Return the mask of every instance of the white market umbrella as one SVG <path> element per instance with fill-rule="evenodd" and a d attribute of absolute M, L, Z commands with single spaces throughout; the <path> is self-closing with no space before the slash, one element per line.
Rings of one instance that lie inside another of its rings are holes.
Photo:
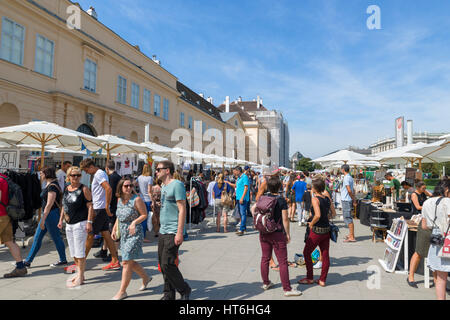
<path fill-rule="evenodd" d="M 445 135 L 443 139 L 430 144 L 427 144 L 423 146 L 418 146 L 410 151 L 422 156 L 424 158 L 418 163 L 430 161 L 438 163 L 441 162 L 445 162 L 450 161 L 450 135 L 449 135 L 449 140 L 445 139 Z"/>
<path fill-rule="evenodd" d="M 373 160 L 362 154 L 347 150 L 341 150 L 336 152 L 329 155 L 312 160 L 312 162 L 325 163 L 330 163 L 338 161 L 342 161 L 342 162 L 346 163 L 350 161 L 369 160 Z"/>
<path fill-rule="evenodd" d="M 83 144 L 88 150 L 94 150 L 98 149 L 100 144 L 103 140 L 99 138 L 78 132 L 77 131 L 65 128 L 56 124 L 44 121 L 33 121 L 26 124 L 0 128 L 0 139 L 4 139 L 19 144 L 39 144 L 41 148 L 41 159 L 40 166 L 43 167 L 44 163 L 44 154 L 46 146 L 51 146 L 67 148 L 77 148 L 81 149 Z"/>
<path fill-rule="evenodd" d="M 97 137 L 106 141 L 101 144 L 101 148 L 106 151 L 107 155 L 107 160 L 109 160 L 111 153 L 136 153 L 136 154 L 149 152 L 150 148 L 128 140 L 116 136 L 110 135 L 104 135 Z"/>
<path fill-rule="evenodd" d="M 152 154 L 150 155 L 158 156 L 162 156 L 162 157 L 170 155 L 172 151 L 172 148 L 167 147 L 151 142 L 144 142 L 140 144 L 140 145 L 149 149 L 151 150 L 148 152 Z"/>

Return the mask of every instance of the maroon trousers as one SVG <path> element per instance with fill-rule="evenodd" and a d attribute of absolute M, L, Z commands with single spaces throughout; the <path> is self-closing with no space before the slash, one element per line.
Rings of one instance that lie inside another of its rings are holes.
<path fill-rule="evenodd" d="M 270 234 L 260 234 L 260 242 L 262 251 L 261 266 L 261 274 L 263 282 L 266 285 L 270 283 L 269 278 L 269 263 L 272 256 L 272 250 L 274 251 L 278 261 L 279 267 L 280 277 L 284 291 L 291 291 L 289 276 L 287 254 L 287 246 L 286 237 L 283 232 L 274 232 Z"/>
<path fill-rule="evenodd" d="M 328 233 L 321 235 L 315 233 L 311 231 L 305 245 L 303 253 L 306 264 L 307 272 L 307 279 L 313 280 L 313 265 L 311 255 L 317 246 L 319 246 L 321 252 L 322 262 L 322 269 L 320 279 L 325 284 L 330 264 L 329 256 L 330 234 Z"/>

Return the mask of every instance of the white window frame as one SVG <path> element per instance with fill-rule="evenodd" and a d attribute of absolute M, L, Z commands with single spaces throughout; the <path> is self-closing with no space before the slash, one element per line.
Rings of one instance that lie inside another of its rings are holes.
<path fill-rule="evenodd" d="M 192 116 L 189 116 L 188 121 L 188 129 L 193 129 L 193 120 Z"/>
<path fill-rule="evenodd" d="M 24 54 L 24 45 L 26 33 L 26 28 L 20 24 L 3 16 L 2 21 L 2 28 L 0 46 L 0 57 L 5 60 L 15 64 L 23 66 Z M 20 61 L 17 62 L 12 60 L 13 56 L 14 46 L 14 40 L 20 41 Z M 6 34 L 5 21 L 13 24 L 12 34 Z M 5 37 L 9 37 L 11 41 L 9 50 L 10 51 L 6 52 L 5 45 L 6 41 Z M 15 35 L 16 27 L 22 28 L 22 33 L 20 38 Z M 9 56 L 6 55 L 9 54 Z"/>
<path fill-rule="evenodd" d="M 151 112 L 151 91 L 145 88 L 144 87 L 143 94 L 143 111 L 149 113 Z"/>
<path fill-rule="evenodd" d="M 84 89 L 92 92 L 96 92 L 97 69 L 97 63 L 88 58 L 85 60 L 84 71 L 84 83 L 83 85 Z"/>
<path fill-rule="evenodd" d="M 127 79 L 125 78 L 120 75 L 118 76 L 117 93 L 117 101 L 122 104 L 126 104 L 127 94 L 126 95 L 127 87 Z"/>
<path fill-rule="evenodd" d="M 162 116 L 161 115 L 161 97 L 159 95 L 155 94 L 154 95 L 154 112 L 153 114 L 158 117 Z"/>
<path fill-rule="evenodd" d="M 55 48 L 54 41 L 53 41 L 40 34 L 36 34 L 36 38 L 35 59 L 35 72 L 51 77 L 53 76 L 54 66 L 54 46 Z M 50 73 L 46 73 L 45 70 L 47 66 L 46 65 L 45 61 L 47 56 L 50 56 Z M 42 52 L 43 61 L 38 61 L 38 51 Z M 44 47 L 39 47 L 38 45 L 39 39 L 40 37 Z M 46 48 L 48 43 L 49 44 L 51 45 L 51 49 L 49 52 Z"/>
<path fill-rule="evenodd" d="M 132 81 L 131 94 L 131 106 L 137 109 L 139 109 L 140 97 L 140 87 L 137 83 L 133 82 Z"/>
<path fill-rule="evenodd" d="M 165 98 L 163 100 L 163 119 L 165 120 L 169 120 L 169 100 Z"/>
<path fill-rule="evenodd" d="M 185 116 L 184 112 L 180 112 L 180 127 L 183 127 L 184 129 L 185 125 Z"/>

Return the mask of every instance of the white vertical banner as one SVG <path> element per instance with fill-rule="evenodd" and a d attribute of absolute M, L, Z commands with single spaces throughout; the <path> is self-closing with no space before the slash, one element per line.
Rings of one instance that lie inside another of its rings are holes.
<path fill-rule="evenodd" d="M 404 117 L 400 117 L 395 120 L 395 128 L 396 136 L 395 134 L 396 140 L 396 148 L 404 146 Z"/>

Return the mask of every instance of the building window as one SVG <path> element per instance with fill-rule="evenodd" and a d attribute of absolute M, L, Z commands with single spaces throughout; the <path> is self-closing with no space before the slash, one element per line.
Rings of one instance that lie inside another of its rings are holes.
<path fill-rule="evenodd" d="M 51 77 L 53 74 L 54 49 L 54 42 L 40 35 L 37 35 L 36 46 L 35 69 L 35 71 L 48 76 Z"/>
<path fill-rule="evenodd" d="M 127 88 L 127 79 L 126 79 L 121 76 L 119 76 L 118 79 L 118 90 L 117 99 L 119 103 L 126 104 L 126 98 L 127 92 L 126 94 Z"/>
<path fill-rule="evenodd" d="M 132 87 L 131 102 L 131 106 L 137 109 L 139 109 L 139 103 L 140 87 L 136 83 L 132 83 Z"/>
<path fill-rule="evenodd" d="M 84 89 L 88 90 L 92 92 L 96 92 L 96 84 L 97 68 L 97 64 L 94 62 L 88 59 L 86 59 L 84 67 Z"/>
<path fill-rule="evenodd" d="M 181 112 L 180 115 L 180 127 L 184 127 L 185 125 L 185 117 L 184 112 Z"/>
<path fill-rule="evenodd" d="M 150 111 L 151 107 L 151 92 L 149 90 L 145 89 L 144 89 L 143 96 L 143 111 L 148 113 L 152 112 Z"/>
<path fill-rule="evenodd" d="M 189 116 L 188 121 L 188 129 L 192 129 L 193 127 L 193 120 L 192 116 Z"/>
<path fill-rule="evenodd" d="M 239 121 L 235 120 L 235 126 L 238 127 L 238 122 Z"/>
<path fill-rule="evenodd" d="M 160 96 L 155 94 L 154 97 L 154 115 L 159 117 L 160 116 L 161 98 Z"/>
<path fill-rule="evenodd" d="M 202 122 L 202 133 L 205 133 L 206 129 L 206 124 L 203 120 Z"/>
<path fill-rule="evenodd" d="M 1 58 L 8 61 L 19 65 L 23 65 L 24 46 L 25 32 L 25 28 L 11 20 L 4 17 L 2 21 L 2 25 L 1 46 L 0 50 L 1 52 Z"/>
<path fill-rule="evenodd" d="M 164 98 L 163 101 L 163 119 L 165 120 L 169 120 L 169 100 Z"/>

